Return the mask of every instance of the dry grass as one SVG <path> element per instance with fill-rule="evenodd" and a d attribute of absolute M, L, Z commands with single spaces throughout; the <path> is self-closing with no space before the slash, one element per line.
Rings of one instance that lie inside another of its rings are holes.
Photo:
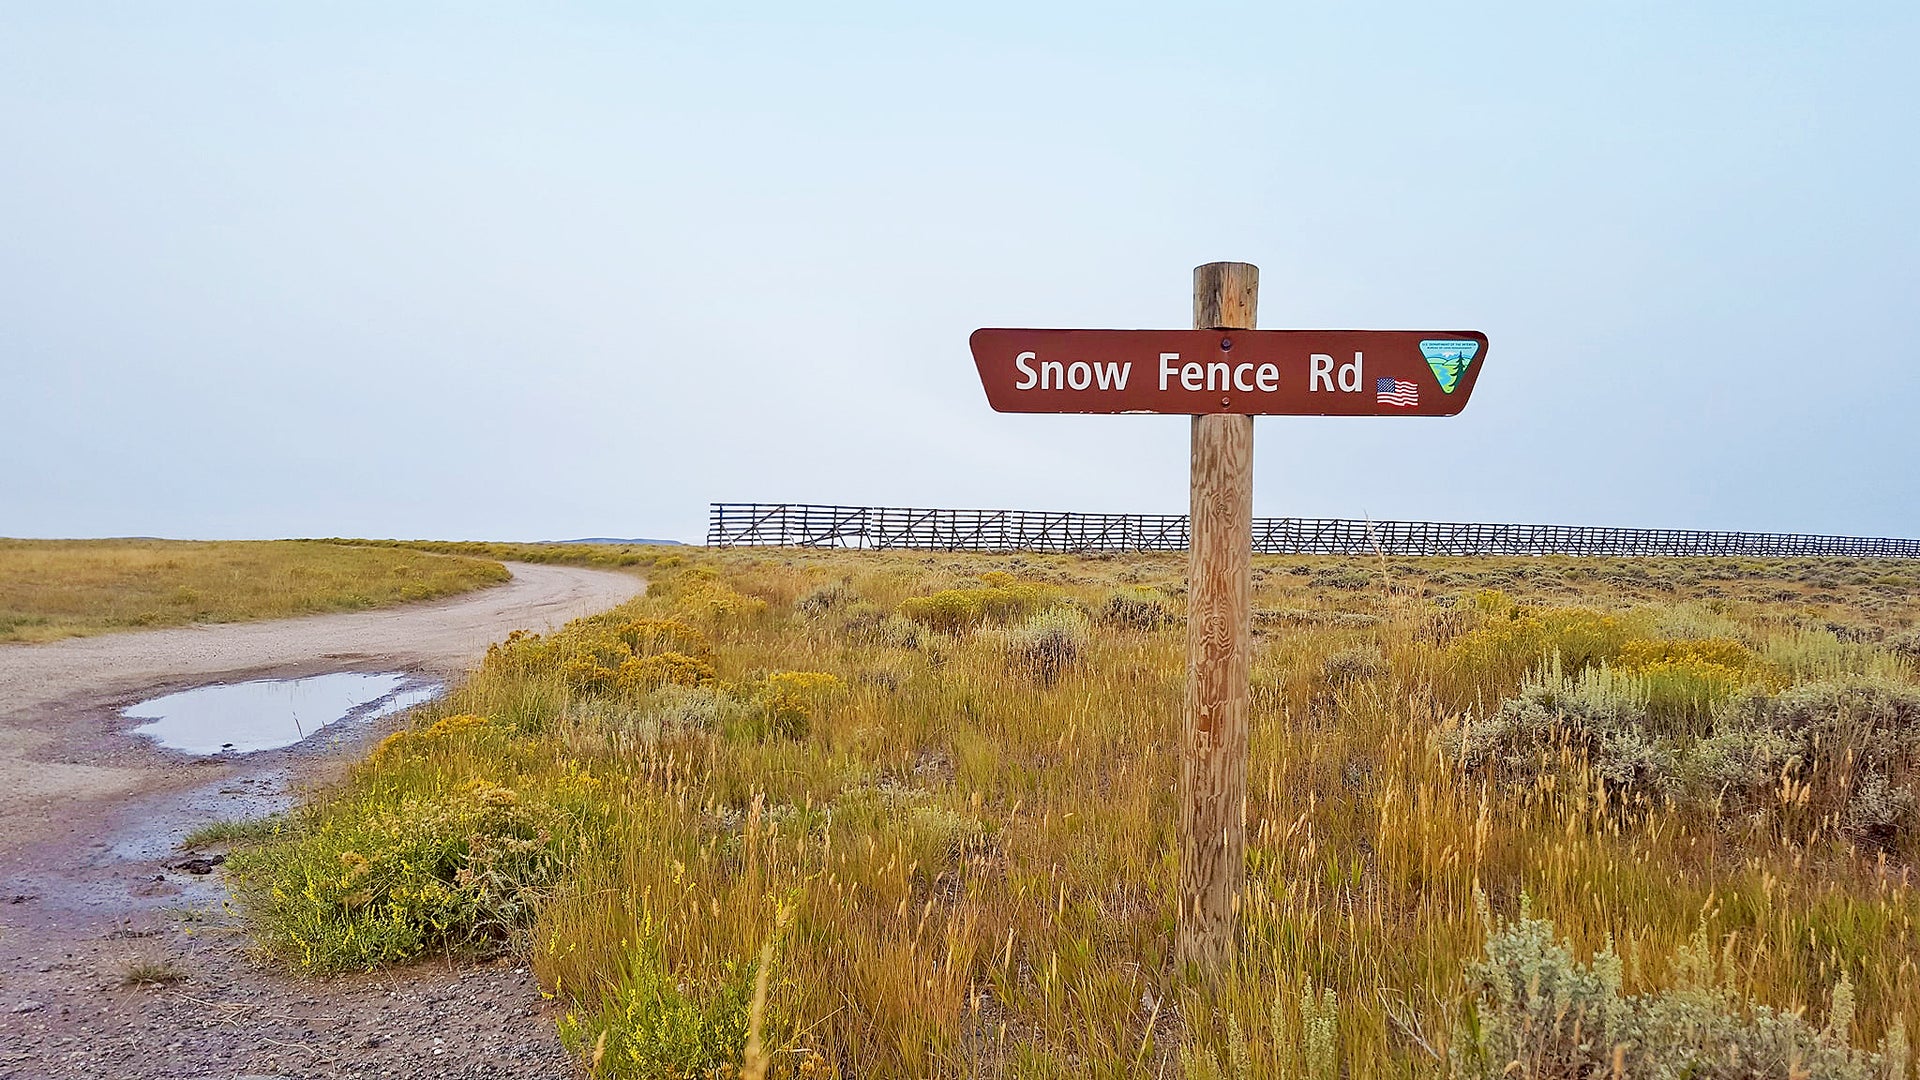
<path fill-rule="evenodd" d="M 0 641 L 45 641 L 133 628 L 250 620 L 365 609 L 390 604 L 439 598 L 505 581 L 509 575 L 496 561 L 387 548 L 360 547 L 314 541 L 204 542 L 149 540 L 46 541 L 0 539 Z"/>
<path fill-rule="evenodd" d="M 188 980 L 187 974 L 168 960 L 149 957 L 135 957 L 127 961 L 122 969 L 121 985 L 129 987 L 154 987 L 174 985 Z"/>
<path fill-rule="evenodd" d="M 299 837 L 336 837 L 408 800 L 490 784 L 571 824 L 539 838 L 572 868 L 519 926 L 542 980 L 570 1009 L 562 1031 L 598 1075 L 690 1076 L 764 1044 L 755 1064 L 776 1076 L 1447 1076 L 1486 932 L 1478 901 L 1511 918 L 1526 894 L 1584 959 L 1612 941 L 1630 994 L 1673 985 L 1678 958 L 1705 932 L 1730 998 L 1825 1017 L 1843 975 L 1853 997 L 1837 1037 L 1867 1047 L 1920 1021 L 1911 831 L 1872 846 L 1825 819 L 1762 828 L 1693 803 L 1610 787 L 1570 746 L 1518 784 L 1462 766 L 1461 718 L 1491 716 L 1539 663 L 1538 642 L 1620 656 L 1625 641 L 1736 641 L 1765 663 L 1766 686 L 1846 671 L 1913 683 L 1912 661 L 1873 643 L 1914 625 L 1920 568 L 1865 562 L 1257 559 L 1258 622 L 1242 961 L 1220 977 L 1192 982 L 1173 969 L 1175 808 L 1183 653 L 1179 623 L 1139 616 L 1143 604 L 1181 609 L 1182 559 L 696 551 L 651 556 L 649 596 L 554 636 L 501 647 L 478 675 L 311 809 L 282 842 L 323 877 L 339 858 Z M 1027 589 L 1087 615 L 1085 637 L 1039 672 L 1016 647 L 1021 623 L 931 626 L 902 617 L 945 588 Z M 635 620 L 676 623 L 685 679 L 624 684 L 617 676 L 649 639 Z M 320 955 L 390 909 L 362 906 L 298 913 Z M 451 883 L 467 868 L 456 851 L 444 868 Z M 297 899 L 302 881 L 261 882 Z"/>
<path fill-rule="evenodd" d="M 665 553 L 679 549 L 679 545 L 590 544 L 509 542 L 333 539 L 328 542 L 356 546 L 373 546 L 488 559 L 502 559 L 540 564 L 552 563 L 616 569 L 647 565 Z"/>

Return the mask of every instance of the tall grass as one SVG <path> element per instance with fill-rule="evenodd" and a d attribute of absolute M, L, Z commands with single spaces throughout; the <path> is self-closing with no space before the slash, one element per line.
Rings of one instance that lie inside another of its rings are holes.
<path fill-rule="evenodd" d="M 363 609 L 397 603 L 440 598 L 507 580 L 509 574 L 499 563 L 486 559 L 308 541 L 0 540 L 0 641 L 41 641 L 134 628 L 248 620 Z"/>
<path fill-rule="evenodd" d="M 1473 1019 L 1518 1006 L 1487 989 L 1489 917 L 1546 916 L 1572 963 L 1617 957 L 1619 1002 L 1669 1002 L 1706 940 L 1716 958 L 1717 1033 L 1741 1038 L 1743 1016 L 1828 1015 L 1843 982 L 1849 1005 L 1821 1046 L 1877 1046 L 1920 1021 L 1910 818 L 1868 835 L 1820 809 L 1861 787 L 1870 750 L 1892 804 L 1914 776 L 1909 744 L 1873 725 L 1822 713 L 1825 690 L 1765 701 L 1841 663 L 1879 689 L 1833 700 L 1902 702 L 1914 669 L 1891 652 L 1862 662 L 1802 636 L 1837 619 L 1901 630 L 1920 606 L 1881 583 L 1905 567 L 1825 567 L 1824 600 L 1793 604 L 1800 564 L 1749 566 L 1726 578 L 1711 561 L 1402 560 L 1379 589 L 1325 585 L 1334 560 L 1257 560 L 1261 627 L 1249 769 L 1248 876 L 1239 962 L 1208 980 L 1182 981 L 1171 964 L 1177 870 L 1174 828 L 1183 663 L 1177 559 L 684 552 L 654 560 L 648 597 L 554 635 L 503 644 L 473 678 L 257 852 L 249 873 L 265 940 L 302 928 L 292 961 L 323 969 L 362 963 L 341 897 L 316 889 L 308 901 L 279 867 L 321 868 L 360 833 L 404 829 L 399 808 L 461 822 L 472 785 L 513 793 L 515 811 L 545 828 L 539 877 L 482 936 L 425 938 L 418 949 L 521 947 L 568 1012 L 562 1032 L 595 1074 L 691 1077 L 742 1063 L 767 1076 L 1430 1076 L 1504 1045 Z M 1489 771 L 1469 764 L 1460 739 L 1556 661 L 1562 678 L 1643 709 L 1665 692 L 1673 715 L 1646 723 L 1650 744 L 1678 754 L 1715 734 L 1719 709 L 1748 708 L 1813 754 L 1758 791 L 1790 810 L 1754 827 L 1721 802 L 1617 784 L 1589 746 L 1566 734 L 1526 744 L 1538 767 Z M 395 845 L 393 880 L 471 881 L 477 856 L 440 844 L 429 867 Z"/>

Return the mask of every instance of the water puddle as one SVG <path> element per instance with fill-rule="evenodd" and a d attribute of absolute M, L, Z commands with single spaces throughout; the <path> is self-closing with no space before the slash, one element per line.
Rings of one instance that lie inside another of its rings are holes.
<path fill-rule="evenodd" d="M 408 674 L 344 672 L 292 679 L 261 680 L 208 686 L 164 695 L 125 708 L 122 716 L 149 721 L 132 730 L 168 748 L 194 755 L 245 753 L 288 746 L 306 739 L 327 726 L 348 719 L 367 722 L 430 701 L 444 692 L 443 684 Z"/>

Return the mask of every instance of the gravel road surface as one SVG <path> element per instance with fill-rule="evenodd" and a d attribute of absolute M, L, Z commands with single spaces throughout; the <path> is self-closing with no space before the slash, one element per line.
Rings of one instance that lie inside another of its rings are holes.
<path fill-rule="evenodd" d="M 236 757 L 190 759 L 128 734 L 122 707 L 155 694 L 209 683 L 349 670 L 409 672 L 456 679 L 513 629 L 543 631 L 616 605 L 645 589 L 635 574 L 511 563 L 512 581 L 448 600 L 367 612 L 125 633 L 31 645 L 0 645 L 0 1039 L 0 1080 L 111 1076 L 128 1080 L 255 1077 L 568 1077 L 575 1068 L 554 1040 L 552 1011 L 518 958 L 487 965 L 423 964 L 361 976 L 320 980 L 294 976 L 254 952 L 224 898 L 220 869 L 190 864 L 178 841 L 199 824 L 286 809 L 303 790 L 336 776 L 401 718 L 355 727 L 344 721 L 295 746 Z M 163 987 L 123 985 L 139 965 L 158 965 L 184 978 Z"/>

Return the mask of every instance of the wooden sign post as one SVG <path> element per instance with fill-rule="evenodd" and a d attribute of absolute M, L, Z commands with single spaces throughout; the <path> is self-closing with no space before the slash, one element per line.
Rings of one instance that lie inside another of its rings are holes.
<path fill-rule="evenodd" d="M 1180 786 L 1181 867 L 1176 955 L 1179 962 L 1213 968 L 1227 960 L 1234 946 L 1238 904 L 1244 882 L 1244 815 L 1251 659 L 1251 589 L 1253 416 L 1217 413 L 1192 416 L 1187 665 Z M 1210 263 L 1194 269 L 1193 317 L 1195 330 L 1253 330 L 1257 319 L 1258 268 L 1246 263 Z"/>
<path fill-rule="evenodd" d="M 1252 449 L 1254 415 L 1451 416 L 1464 409 L 1487 353 L 1487 337 L 1475 331 L 1257 331 L 1258 270 L 1250 264 L 1225 262 L 1195 268 L 1192 331 L 980 329 L 969 341 L 990 405 L 1001 412 L 1186 414 L 1191 416 L 1191 489 L 1186 693 L 1180 783 L 1181 868 L 1176 956 L 1181 963 L 1214 969 L 1233 956 L 1245 873 L 1245 802 L 1251 657 Z"/>

